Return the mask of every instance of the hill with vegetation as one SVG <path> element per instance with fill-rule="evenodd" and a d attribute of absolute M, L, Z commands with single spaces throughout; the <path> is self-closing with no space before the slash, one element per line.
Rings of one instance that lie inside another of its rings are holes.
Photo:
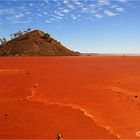
<path fill-rule="evenodd" d="M 29 30 L 23 32 L 19 31 L 18 33 L 11 34 L 11 40 L 9 41 L 8 42 L 5 38 L 1 39 L 0 40 L 0 56 L 75 56 L 80 54 L 77 52 L 75 52 L 65 47 L 59 42 L 52 38 L 48 33 L 44 33 L 44 32 L 38 30 L 30 31 L 30 29 L 27 29 Z"/>

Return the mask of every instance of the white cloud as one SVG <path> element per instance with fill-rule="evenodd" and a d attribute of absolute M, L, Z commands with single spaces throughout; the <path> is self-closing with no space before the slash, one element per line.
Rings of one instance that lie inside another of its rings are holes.
<path fill-rule="evenodd" d="M 102 16 L 104 15 L 99 14 L 95 14 L 95 17 L 99 19 L 104 17 Z"/>
<path fill-rule="evenodd" d="M 44 1 L 47 5 L 49 2 L 48 0 L 44 0 Z"/>
<path fill-rule="evenodd" d="M 74 0 L 74 2 L 77 6 L 81 6 L 82 4 L 82 2 L 78 0 Z"/>
<path fill-rule="evenodd" d="M 20 13 L 22 14 L 15 15 L 14 18 L 20 18 L 24 16 L 24 14 Z"/>
<path fill-rule="evenodd" d="M 44 15 L 47 15 L 49 13 L 45 12 L 44 11 Z"/>
<path fill-rule="evenodd" d="M 62 17 L 60 16 L 54 16 L 56 15 L 52 16 L 57 19 L 62 19 Z"/>
<path fill-rule="evenodd" d="M 117 0 L 121 3 L 127 3 L 129 1 L 127 0 Z"/>
<path fill-rule="evenodd" d="M 105 5 L 109 5 L 110 4 L 109 0 L 98 0 L 99 5 L 102 5 L 100 6 Z"/>
<path fill-rule="evenodd" d="M 111 12 L 113 11 L 105 10 L 104 13 L 105 14 L 108 16 L 114 16 L 118 15 L 118 14 Z"/>
<path fill-rule="evenodd" d="M 89 12 L 89 8 L 85 7 L 83 7 L 82 10 L 82 12 L 87 12 L 85 13 Z"/>
<path fill-rule="evenodd" d="M 50 21 L 55 21 L 59 19 L 54 18 L 50 18 Z"/>
<path fill-rule="evenodd" d="M 62 10 L 64 13 L 68 13 L 70 11 L 68 9 L 64 9 Z"/>
<path fill-rule="evenodd" d="M 46 23 L 51 23 L 51 21 L 50 20 L 46 20 Z"/>
<path fill-rule="evenodd" d="M 124 12 L 124 8 L 119 7 L 115 9 L 117 10 L 116 11 L 120 12 Z"/>
<path fill-rule="evenodd" d="M 68 0 L 64 0 L 63 3 L 68 4 L 69 3 Z"/>
<path fill-rule="evenodd" d="M 115 5 L 111 6 L 111 8 L 117 8 L 118 6 L 119 5 Z"/>
<path fill-rule="evenodd" d="M 115 0 L 115 3 L 114 0 L 37 0 L 34 4 L 34 0 L 29 0 L 31 1 L 27 1 L 27 3 L 23 3 L 12 7 L 9 4 L 9 7 L 0 8 L 0 17 L 1 15 L 3 16 L 4 14 L 4 18 L 10 22 L 13 22 L 15 19 L 17 23 L 17 19 L 19 20 L 28 19 L 29 16 L 33 22 L 34 19 L 40 19 L 45 22 L 50 23 L 54 21 L 60 21 L 64 19 L 81 20 L 87 19 L 91 21 L 96 21 L 97 19 L 104 18 L 107 16 L 109 17 L 118 15 L 123 14 L 124 10 L 125 11 L 123 6 L 129 4 L 128 0 Z M 15 1 L 12 1 L 12 6 L 14 2 Z M 36 20 L 36 22 L 40 21 L 41 20 Z M 47 21 L 44 20 L 47 19 Z M 73 15 L 75 16 L 70 16 Z M 81 16 L 76 16 L 79 15 Z M 34 9 L 34 13 L 33 11 Z"/>
<path fill-rule="evenodd" d="M 42 17 L 44 15 L 37 13 L 37 16 Z"/>
<path fill-rule="evenodd" d="M 71 15 L 71 18 L 74 20 L 78 19 L 81 15 Z"/>
<path fill-rule="evenodd" d="M 71 9 L 74 9 L 74 6 L 71 4 L 67 4 L 67 7 Z"/>
<path fill-rule="evenodd" d="M 33 3 L 29 3 L 29 6 L 33 7 L 31 6 L 35 5 Z"/>
<path fill-rule="evenodd" d="M 65 15 L 57 11 L 55 11 L 55 14 L 62 17 Z"/>
<path fill-rule="evenodd" d="M 73 20 L 74 18 L 74 20 L 78 18 L 76 17 L 72 17 Z"/>

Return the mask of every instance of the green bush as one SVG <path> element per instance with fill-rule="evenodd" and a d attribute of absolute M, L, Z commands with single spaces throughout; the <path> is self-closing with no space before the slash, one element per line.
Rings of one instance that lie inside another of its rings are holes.
<path fill-rule="evenodd" d="M 44 37 L 46 38 L 50 37 L 50 34 L 46 33 L 44 33 Z"/>

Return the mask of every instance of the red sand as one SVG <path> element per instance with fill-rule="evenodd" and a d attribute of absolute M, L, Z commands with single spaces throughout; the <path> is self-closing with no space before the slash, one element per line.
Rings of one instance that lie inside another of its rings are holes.
<path fill-rule="evenodd" d="M 32 57 L 26 58 L 1 58 L 0 61 L 0 138 L 55 138 L 58 133 L 62 134 L 64 138 L 136 138 L 140 138 L 137 134 L 140 130 L 140 57 L 61 57 Z"/>

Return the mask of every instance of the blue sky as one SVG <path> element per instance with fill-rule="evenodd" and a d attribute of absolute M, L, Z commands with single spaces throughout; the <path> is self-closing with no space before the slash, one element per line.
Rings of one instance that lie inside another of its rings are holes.
<path fill-rule="evenodd" d="M 42 30 L 49 33 L 53 37 L 59 41 L 65 46 L 73 50 L 83 52 L 108 53 L 140 53 L 140 0 L 132 1 L 134 0 L 23 0 L 0 0 L 0 38 L 7 37 L 5 38 L 10 39 L 10 34 L 16 32 L 26 30 L 27 28 L 36 29 Z"/>

